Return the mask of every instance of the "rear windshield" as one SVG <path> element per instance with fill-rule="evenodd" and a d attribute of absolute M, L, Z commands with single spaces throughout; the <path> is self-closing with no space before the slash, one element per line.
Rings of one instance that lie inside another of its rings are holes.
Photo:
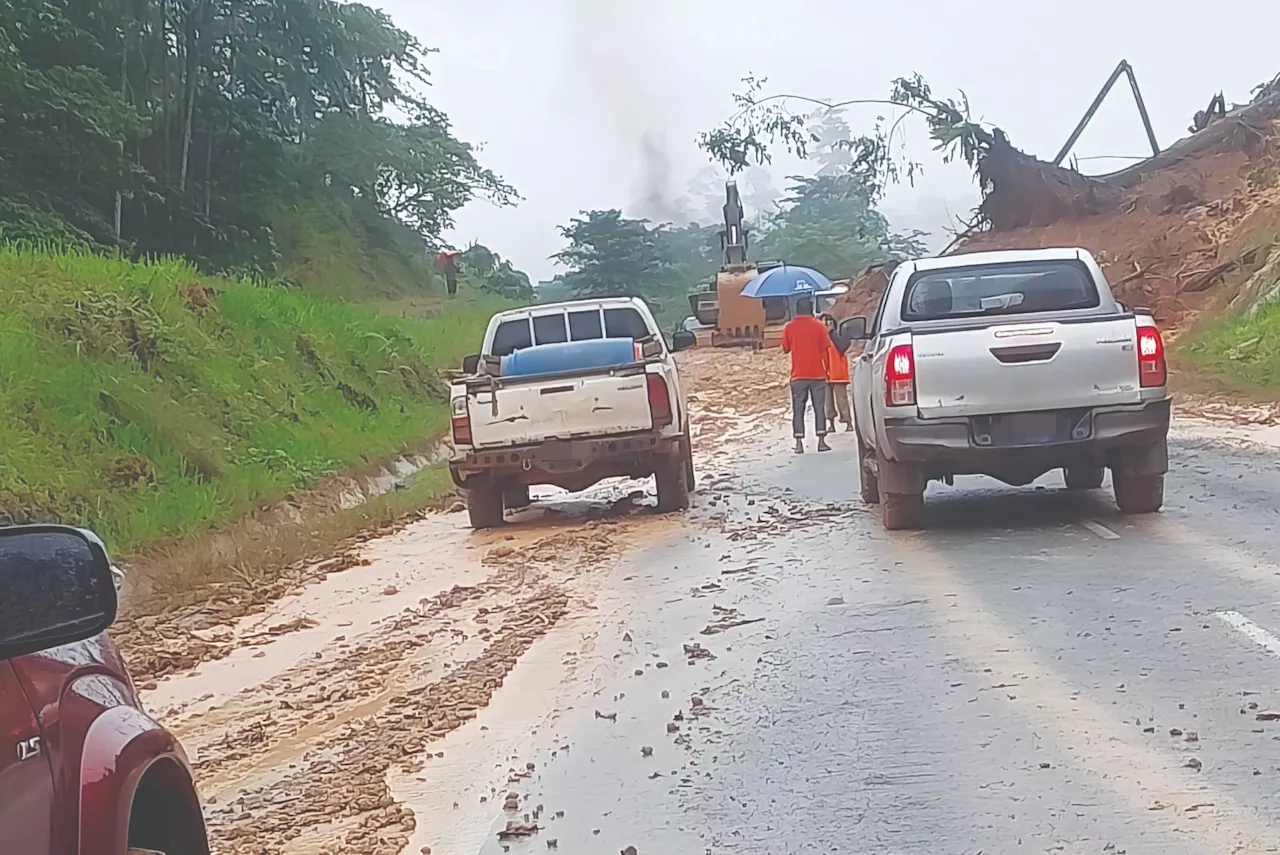
<path fill-rule="evenodd" d="M 908 283 L 902 310 L 903 320 L 932 320 L 960 317 L 1033 313 L 1098 307 L 1100 296 L 1087 268 L 1077 260 L 1051 260 L 1007 263 L 923 272 L 913 275 Z"/>
<path fill-rule="evenodd" d="M 642 315 L 632 306 L 602 309 L 598 308 L 533 316 L 532 320 L 522 318 L 501 322 L 495 332 L 491 350 L 493 355 L 504 357 L 519 349 L 538 345 L 605 338 L 630 338 L 634 340 L 646 339 L 651 334 Z"/>

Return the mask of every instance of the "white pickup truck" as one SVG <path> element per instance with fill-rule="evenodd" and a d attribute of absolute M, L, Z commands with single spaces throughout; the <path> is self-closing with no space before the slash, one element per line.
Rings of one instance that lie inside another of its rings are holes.
<path fill-rule="evenodd" d="M 687 405 L 675 362 L 645 302 L 634 298 L 605 298 L 534 306 L 498 313 L 489 322 L 480 354 L 469 356 L 451 388 L 452 440 L 451 475 L 456 486 L 465 491 L 472 527 L 487 528 L 502 524 L 505 510 L 529 504 L 528 487 L 547 484 L 579 492 L 608 477 L 655 477 L 659 511 L 687 509 L 694 482 Z"/>
<path fill-rule="evenodd" d="M 861 498 L 880 507 L 887 529 L 917 528 L 923 523 L 924 490 L 930 479 L 952 483 L 955 475 L 984 474 L 1015 486 L 1028 484 L 1051 470 L 1063 468 L 1068 489 L 1097 489 L 1107 468 L 1111 469 L 1116 501 L 1123 513 L 1151 513 L 1162 507 L 1171 409 L 1163 340 L 1150 313 L 1117 303 L 1096 260 L 1084 249 L 1067 248 L 961 254 L 901 263 L 893 273 L 873 319 L 851 318 L 840 324 L 839 334 L 866 343 L 854 365 L 852 388 L 861 467 Z"/>

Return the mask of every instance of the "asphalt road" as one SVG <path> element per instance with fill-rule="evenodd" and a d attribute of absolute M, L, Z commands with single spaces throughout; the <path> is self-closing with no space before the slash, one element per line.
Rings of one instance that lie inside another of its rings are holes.
<path fill-rule="evenodd" d="M 1258 445 L 1204 424 L 1177 430 L 1164 512 L 1136 519 L 1119 516 L 1108 489 L 1069 494 L 1056 476 L 1019 490 L 974 477 L 929 493 L 927 531 L 888 534 L 859 499 L 853 436 L 835 435 L 831 454 L 791 454 L 782 372 L 759 354 L 693 354 L 689 359 L 699 484 L 689 513 L 655 515 L 649 482 L 607 484 L 582 496 L 548 495 L 497 531 L 471 533 L 463 513 L 437 514 L 367 542 L 318 570 L 267 609 L 192 633 L 170 620 L 164 635 L 201 653 L 142 692 L 192 754 L 217 855 L 581 853 L 585 855 L 774 855 L 823 852 L 931 855 L 1043 852 L 1169 855 L 1280 852 L 1280 439 Z"/>
<path fill-rule="evenodd" d="M 560 700 L 550 716 L 504 714 L 531 734 L 521 756 L 536 759 L 533 774 L 509 780 L 520 807 L 496 815 L 480 851 L 691 853 L 1215 853 L 1280 851 L 1280 720 L 1280 627 L 1280 469 L 1275 451 L 1238 442 L 1181 436 L 1174 441 L 1165 512 L 1140 519 L 1119 516 L 1108 489 L 1068 494 L 1052 476 L 1022 490 L 975 478 L 930 491 L 927 532 L 885 533 L 872 511 L 859 505 L 852 437 L 839 436 L 832 454 L 791 456 L 780 433 L 775 449 L 758 443 L 726 477 L 703 486 L 684 532 L 631 552 L 611 570 L 597 601 L 607 618 L 578 657 L 587 663 L 557 686 L 516 690 L 556 693 Z M 496 832 L 527 815 L 541 826 L 536 835 L 499 840 Z M 430 816 L 419 822 L 418 843 L 439 832 Z M 686 657 L 684 644 L 702 644 L 714 659 Z M 433 852 L 475 852 L 458 838 Z M 715 621 L 756 621 L 703 635 Z"/>

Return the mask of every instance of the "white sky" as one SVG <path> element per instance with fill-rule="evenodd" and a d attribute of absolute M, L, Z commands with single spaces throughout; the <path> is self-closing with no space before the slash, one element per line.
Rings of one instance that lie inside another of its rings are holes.
<path fill-rule="evenodd" d="M 901 4 L 807 0 L 372 0 L 438 54 L 431 57 L 433 103 L 448 113 L 460 138 L 482 145 L 481 160 L 517 187 L 525 201 L 504 210 L 476 201 L 460 212 L 454 244 L 479 239 L 539 280 L 557 271 L 548 257 L 564 244 L 555 228 L 584 209 L 620 207 L 634 214 L 643 181 L 642 134 L 663 140 L 670 169 L 665 182 L 674 198 L 708 161 L 696 145 L 696 135 L 728 117 L 743 75 L 768 76 L 768 90 L 836 100 L 887 96 L 891 79 L 919 71 L 940 96 L 967 92 L 976 116 L 1003 128 L 1017 146 L 1047 160 L 1053 156 L 1120 58 L 1133 64 L 1162 147 L 1184 135 L 1195 111 L 1222 89 L 1228 103 L 1248 101 L 1250 88 L 1280 72 L 1280 64 L 1262 42 L 1231 33 L 1280 33 L 1280 3 L 1257 0 L 1221 0 L 1208 8 L 1176 0 L 1078 0 L 1070 4 L 999 0 L 982 3 L 924 0 Z M 882 207 L 896 229 L 921 228 L 945 244 L 944 229 L 978 201 L 966 166 L 941 164 L 920 124 L 908 120 L 910 153 L 926 167 L 916 186 L 891 188 Z M 1123 78 L 1073 151 L 1077 156 L 1142 155 L 1150 151 Z M 845 115 L 856 133 L 869 126 L 882 108 L 860 107 Z M 1109 172 L 1128 161 L 1082 161 L 1085 172 Z"/>

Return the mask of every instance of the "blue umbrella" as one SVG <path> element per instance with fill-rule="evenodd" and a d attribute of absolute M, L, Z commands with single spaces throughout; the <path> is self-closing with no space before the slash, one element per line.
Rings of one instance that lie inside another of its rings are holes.
<path fill-rule="evenodd" d="M 831 289 L 833 285 L 829 279 L 817 271 L 810 268 L 782 265 L 760 274 L 748 282 L 741 292 L 741 296 L 749 298 L 766 298 L 773 297 L 790 298 L 813 295 L 814 293 Z"/>

